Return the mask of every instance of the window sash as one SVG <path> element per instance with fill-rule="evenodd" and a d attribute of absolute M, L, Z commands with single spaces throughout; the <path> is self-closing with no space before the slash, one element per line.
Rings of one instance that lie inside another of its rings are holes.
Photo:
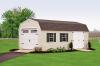
<path fill-rule="evenodd" d="M 31 30 L 31 33 L 36 33 L 38 31 L 36 30 Z"/>
<path fill-rule="evenodd" d="M 28 30 L 22 30 L 23 33 L 28 33 L 30 31 Z"/>
<path fill-rule="evenodd" d="M 68 33 L 60 33 L 60 42 L 68 42 Z"/>
<path fill-rule="evenodd" d="M 56 42 L 56 33 L 47 33 L 47 42 Z"/>

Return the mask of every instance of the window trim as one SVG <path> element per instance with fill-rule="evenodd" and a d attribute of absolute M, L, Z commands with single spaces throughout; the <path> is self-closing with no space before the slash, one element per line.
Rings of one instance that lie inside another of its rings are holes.
<path fill-rule="evenodd" d="M 60 42 L 68 42 L 68 33 L 60 33 Z"/>
<path fill-rule="evenodd" d="M 37 33 L 37 30 L 30 30 L 32 34 L 33 33 Z"/>
<path fill-rule="evenodd" d="M 23 32 L 21 33 L 29 33 L 29 30 L 25 29 L 21 31 Z"/>
<path fill-rule="evenodd" d="M 47 42 L 56 42 L 56 33 L 47 33 Z"/>

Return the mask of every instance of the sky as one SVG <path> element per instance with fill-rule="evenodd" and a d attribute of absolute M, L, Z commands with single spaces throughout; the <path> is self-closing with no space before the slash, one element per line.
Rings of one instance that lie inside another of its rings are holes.
<path fill-rule="evenodd" d="M 100 0 L 0 0 L 0 21 L 2 24 L 2 19 L 1 17 L 4 12 L 10 9 L 17 8 L 17 7 L 28 8 L 32 10 L 35 14 L 35 17 L 39 19 L 44 19 L 57 20 L 72 21 L 79 22 L 87 25 L 90 31 L 95 29 L 100 30 Z"/>

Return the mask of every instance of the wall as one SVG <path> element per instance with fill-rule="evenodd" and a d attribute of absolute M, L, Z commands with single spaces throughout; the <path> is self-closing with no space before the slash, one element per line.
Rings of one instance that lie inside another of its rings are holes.
<path fill-rule="evenodd" d="M 71 42 L 72 36 L 72 32 L 64 31 L 42 31 L 41 34 L 41 43 L 40 41 L 42 48 L 43 52 L 44 51 L 50 48 L 55 48 L 55 49 L 59 47 L 65 47 L 67 50 L 68 48 L 69 45 L 67 45 Z M 47 33 L 56 33 L 56 42 L 47 42 L 47 38 L 46 37 Z M 68 42 L 60 42 L 60 33 L 68 33 Z"/>
<path fill-rule="evenodd" d="M 41 34 L 41 40 L 40 38 L 41 42 L 40 40 L 41 46 L 43 51 L 45 51 L 50 48 L 55 48 L 55 49 L 59 47 L 66 47 L 64 48 L 69 49 L 69 44 L 72 40 L 73 36 L 73 32 L 71 31 L 42 31 Z M 48 33 L 56 33 L 56 42 L 47 42 L 46 34 Z M 60 35 L 59 34 L 61 33 L 68 33 L 68 42 L 60 42 Z M 84 32 L 84 39 L 85 37 L 84 42 L 84 46 L 85 44 L 84 48 L 87 49 L 88 47 L 88 32 Z"/>
<path fill-rule="evenodd" d="M 89 32 L 84 32 L 84 39 L 85 37 L 84 42 L 85 47 L 83 48 L 88 49 L 88 45 L 89 37 Z"/>
<path fill-rule="evenodd" d="M 39 41 L 40 43 L 40 38 L 39 37 L 41 33 L 41 29 L 38 22 L 30 19 L 29 19 L 20 24 L 19 29 L 19 48 L 22 49 L 21 46 L 21 40 L 22 40 L 21 36 L 22 30 L 21 32 L 22 29 L 31 28 L 35 28 L 39 31 L 37 31 L 38 39 L 38 44 L 37 42 L 38 46 L 40 45 Z"/>

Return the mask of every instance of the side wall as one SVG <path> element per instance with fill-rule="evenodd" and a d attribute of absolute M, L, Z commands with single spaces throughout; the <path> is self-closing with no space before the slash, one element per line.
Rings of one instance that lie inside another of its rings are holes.
<path fill-rule="evenodd" d="M 88 45 L 89 37 L 89 32 L 84 32 L 84 39 L 85 37 L 84 42 L 84 46 L 85 44 L 84 49 L 88 49 Z"/>
<path fill-rule="evenodd" d="M 71 42 L 72 38 L 72 32 L 64 31 L 42 31 L 41 34 L 41 42 L 42 50 L 45 51 L 49 49 L 50 48 L 55 48 L 55 49 L 60 47 L 64 48 L 63 47 L 67 49 L 68 49 L 69 43 Z M 56 33 L 56 42 L 47 42 L 47 33 Z M 68 33 L 68 42 L 60 42 L 60 33 Z"/>
<path fill-rule="evenodd" d="M 41 39 L 40 40 L 42 41 L 40 41 L 43 52 L 44 51 L 48 50 L 50 48 L 55 48 L 55 49 L 59 47 L 63 47 L 67 49 L 65 50 L 69 49 L 69 45 L 71 41 L 72 43 L 73 38 L 73 34 L 74 30 L 73 32 L 71 31 L 42 31 L 41 34 Z M 47 33 L 56 33 L 56 42 L 47 42 Z M 60 42 L 60 33 L 68 33 L 68 42 Z M 84 32 L 84 39 L 85 37 L 84 42 L 84 49 L 87 49 L 88 47 L 88 32 Z"/>

